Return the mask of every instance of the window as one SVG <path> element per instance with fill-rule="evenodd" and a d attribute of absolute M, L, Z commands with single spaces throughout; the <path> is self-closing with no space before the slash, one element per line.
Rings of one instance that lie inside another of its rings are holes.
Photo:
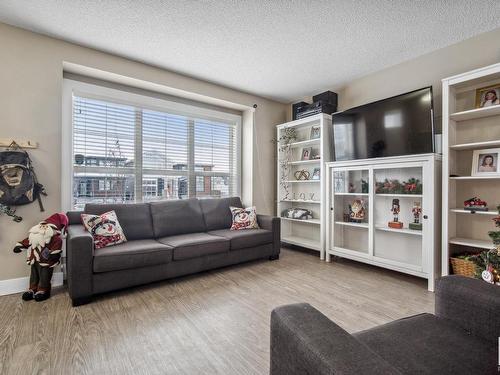
<path fill-rule="evenodd" d="M 72 181 L 72 208 L 81 209 L 87 203 L 123 203 L 171 199 L 185 199 L 191 197 L 225 197 L 239 194 L 239 141 L 241 120 L 239 116 L 179 104 L 105 88 L 98 88 L 99 93 L 106 92 L 106 97 L 85 91 L 72 90 L 72 161 L 71 165 Z M 76 83 L 88 89 L 98 86 Z"/>

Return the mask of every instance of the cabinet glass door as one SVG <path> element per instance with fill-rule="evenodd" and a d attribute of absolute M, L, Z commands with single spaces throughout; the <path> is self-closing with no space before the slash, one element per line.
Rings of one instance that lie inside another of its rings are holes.
<path fill-rule="evenodd" d="M 404 166 L 388 166 L 384 168 L 378 167 L 374 168 L 374 237 L 373 256 L 416 270 L 421 270 L 423 266 L 422 258 L 424 225 L 422 217 L 424 213 L 423 188 L 424 168 L 422 163 Z"/>
<path fill-rule="evenodd" d="M 369 169 L 349 169 L 332 169 L 332 176 L 331 193 L 332 201 L 331 223 L 334 227 L 332 243 L 333 247 L 339 251 L 348 251 L 369 255 L 369 190 L 370 186 L 369 173 Z"/>

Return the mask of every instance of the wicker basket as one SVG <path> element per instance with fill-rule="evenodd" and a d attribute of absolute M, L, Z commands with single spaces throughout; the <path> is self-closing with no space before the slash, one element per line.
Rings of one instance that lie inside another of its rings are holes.
<path fill-rule="evenodd" d="M 450 257 L 451 264 L 452 266 L 453 274 L 460 275 L 473 278 L 475 277 L 476 267 L 475 263 L 472 262 L 472 261 L 459 258 Z"/>

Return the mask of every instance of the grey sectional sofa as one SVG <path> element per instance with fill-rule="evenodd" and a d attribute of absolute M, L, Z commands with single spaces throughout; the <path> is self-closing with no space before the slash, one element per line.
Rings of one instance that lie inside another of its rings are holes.
<path fill-rule="evenodd" d="M 373 375 L 414 374 L 444 375 L 449 374 L 479 375 L 498 374 L 498 358 L 500 327 L 500 288 L 482 281 L 458 276 L 449 276 L 441 279 L 437 284 L 435 314 L 421 314 L 396 321 L 351 335 L 308 304 L 297 304 L 278 307 L 271 314 L 271 375 L 339 374 L 348 375 L 368 374 Z"/>
<path fill-rule="evenodd" d="M 235 197 L 222 199 L 194 199 L 133 204 L 116 204 L 108 205 L 86 204 L 84 213 L 99 214 L 112 210 L 116 212 L 118 219 L 128 241 L 122 244 L 95 250 L 92 237 L 83 227 L 80 216 L 82 212 L 67 212 L 70 222 L 67 239 L 67 277 L 69 293 L 74 306 L 89 302 L 93 295 L 133 286 L 262 258 L 278 259 L 280 250 L 280 218 L 258 214 L 259 229 L 230 231 L 232 220 L 229 206 L 242 207 L 240 198 Z"/>

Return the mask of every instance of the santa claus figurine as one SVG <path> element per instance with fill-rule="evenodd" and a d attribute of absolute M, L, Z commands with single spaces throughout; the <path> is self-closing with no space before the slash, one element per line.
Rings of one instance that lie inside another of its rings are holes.
<path fill-rule="evenodd" d="M 28 301 L 33 299 L 38 302 L 46 300 L 50 297 L 51 287 L 51 281 L 54 268 L 59 264 L 62 250 L 62 242 L 68 223 L 68 219 L 66 215 L 62 213 L 56 213 L 31 228 L 28 237 L 21 242 L 17 243 L 13 251 L 17 254 L 23 250 L 27 250 L 27 264 L 31 266 L 30 283 L 29 290 L 22 295 L 23 300 Z"/>

